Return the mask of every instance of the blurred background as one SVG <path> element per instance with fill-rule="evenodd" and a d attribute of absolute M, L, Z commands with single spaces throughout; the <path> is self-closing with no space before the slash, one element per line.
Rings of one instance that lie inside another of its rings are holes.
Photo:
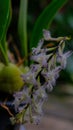
<path fill-rule="evenodd" d="M 73 130 L 73 55 L 67 59 L 67 66 L 65 70 L 60 73 L 60 78 L 58 79 L 57 84 L 51 93 L 48 93 L 48 99 L 44 104 L 43 112 L 44 114 L 42 119 L 40 125 L 36 126 L 35 125 L 27 124 L 25 126 L 27 130 L 65 130 Z M 71 40 L 67 42 L 66 43 L 66 49 L 71 50 L 73 50 L 73 1 L 71 0 L 69 0 L 67 4 L 57 13 L 49 29 L 53 37 L 63 36 L 67 36 L 71 37 Z M 30 41 L 31 33 L 36 20 L 45 7 L 52 1 L 50 0 L 29 0 L 28 5 L 28 17 L 27 21 L 28 35 L 28 41 Z M 11 24 L 10 24 L 7 36 L 7 40 L 9 40 L 11 36 L 14 42 L 14 44 L 17 46 L 18 50 L 20 46 L 19 39 L 17 29 L 18 24 L 18 20 L 19 10 L 20 0 L 12 0 L 12 17 Z M 9 47 L 12 52 L 14 51 L 11 44 L 10 43 Z"/>

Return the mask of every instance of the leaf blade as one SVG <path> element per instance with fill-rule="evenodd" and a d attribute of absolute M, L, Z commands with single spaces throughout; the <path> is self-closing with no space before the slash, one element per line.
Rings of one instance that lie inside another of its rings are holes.
<path fill-rule="evenodd" d="M 0 41 L 1 41 L 4 35 L 4 31 L 5 32 L 7 28 L 6 27 L 9 17 L 9 10 L 10 4 L 10 0 L 3 0 L 1 1 L 0 2 Z"/>
<path fill-rule="evenodd" d="M 56 0 L 54 0 L 50 3 L 51 4 L 47 6 L 37 20 L 34 27 L 31 38 L 30 43 L 30 48 L 33 48 L 31 47 L 36 46 L 39 40 L 42 36 L 42 31 L 45 27 L 45 29 L 49 28 L 52 21 L 55 15 L 58 11 L 68 0 L 58 0 L 60 1 Z"/>

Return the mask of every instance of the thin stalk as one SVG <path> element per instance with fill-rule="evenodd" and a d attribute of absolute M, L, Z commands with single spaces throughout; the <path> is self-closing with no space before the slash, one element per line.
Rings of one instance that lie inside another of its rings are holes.
<path fill-rule="evenodd" d="M 7 65 L 9 64 L 7 53 L 7 51 L 6 53 L 2 46 L 0 43 L 0 48 L 3 60 L 4 64 Z"/>
<path fill-rule="evenodd" d="M 27 57 L 28 55 L 28 51 L 27 38 L 27 12 L 28 0 L 21 0 L 20 3 L 20 9 L 19 14 L 18 27 L 18 32 L 21 44 L 21 51 L 22 57 Z"/>

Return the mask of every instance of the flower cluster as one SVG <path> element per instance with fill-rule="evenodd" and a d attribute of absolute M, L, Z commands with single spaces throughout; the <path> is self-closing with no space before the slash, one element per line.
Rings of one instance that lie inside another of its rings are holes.
<path fill-rule="evenodd" d="M 16 116 L 11 118 L 12 122 L 14 123 L 19 122 L 23 123 L 29 121 L 30 119 L 30 122 L 35 122 L 37 125 L 39 122 L 39 120 L 43 113 L 42 110 L 42 106 L 44 101 L 47 97 L 47 95 L 45 91 L 45 89 L 48 89 L 50 93 L 50 90 L 51 92 L 53 88 L 56 84 L 56 81 L 59 76 L 60 71 L 66 67 L 67 58 L 71 55 L 72 52 L 70 51 L 64 53 L 65 40 L 68 40 L 68 37 L 64 37 L 52 38 L 50 32 L 46 30 L 43 30 L 43 37 L 39 42 L 37 47 L 36 48 L 32 48 L 32 53 L 31 57 L 30 57 L 34 64 L 30 65 L 30 68 L 26 74 L 21 75 L 22 79 L 23 79 L 24 83 L 23 89 L 19 92 L 17 92 L 14 94 L 14 98 L 15 98 L 13 105 L 14 104 L 16 112 L 17 112 Z M 51 47 L 50 42 L 54 43 L 53 44 Z M 48 42 L 48 46 L 47 44 Z"/>

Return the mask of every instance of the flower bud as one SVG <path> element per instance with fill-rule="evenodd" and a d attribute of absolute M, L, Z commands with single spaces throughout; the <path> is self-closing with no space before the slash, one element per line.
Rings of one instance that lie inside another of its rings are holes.
<path fill-rule="evenodd" d="M 24 83 L 21 77 L 21 73 L 22 74 L 20 70 L 19 71 L 18 67 L 10 63 L 8 66 L 7 66 L 0 64 L 0 90 L 3 91 L 4 91 L 11 94 L 15 92 L 15 91 L 19 91 L 22 87 Z"/>

